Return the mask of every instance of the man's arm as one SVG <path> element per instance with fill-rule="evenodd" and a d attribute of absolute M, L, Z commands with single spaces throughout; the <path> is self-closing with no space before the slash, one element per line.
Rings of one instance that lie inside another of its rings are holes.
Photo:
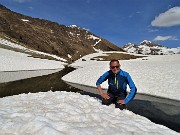
<path fill-rule="evenodd" d="M 107 77 L 109 74 L 108 70 L 107 72 L 106 72 L 97 80 L 96 85 L 99 93 L 103 98 L 108 99 L 110 98 L 108 94 L 103 92 L 102 87 L 101 89 L 101 85 L 106 79 L 107 81 Z"/>
<path fill-rule="evenodd" d="M 128 73 L 127 78 L 128 84 L 130 89 L 130 93 L 128 95 L 124 100 L 125 105 L 126 104 L 132 100 L 134 98 L 137 91 L 137 89 L 130 75 Z"/>

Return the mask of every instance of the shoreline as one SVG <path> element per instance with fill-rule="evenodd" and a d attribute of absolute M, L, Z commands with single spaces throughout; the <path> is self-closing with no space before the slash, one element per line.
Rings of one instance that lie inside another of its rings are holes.
<path fill-rule="evenodd" d="M 9 71 L 0 71 L 0 83 L 6 83 L 14 81 L 23 80 L 21 79 L 26 79 L 30 78 L 35 77 L 46 75 L 47 75 L 61 71 L 64 68 L 60 68 L 56 69 L 45 69 L 29 70 L 25 70 Z"/>
<path fill-rule="evenodd" d="M 179 107 L 180 105 L 180 100 L 172 99 L 164 97 L 156 96 L 157 95 L 152 95 L 144 93 L 137 93 L 135 99 L 139 99 L 143 97 L 144 100 L 151 101 L 156 101 L 156 102 L 171 104 L 169 103 L 173 104 L 178 103 Z M 75 83 L 70 82 L 63 80 L 64 81 L 68 84 L 72 86 L 82 90 L 84 91 L 85 90 L 82 88 L 86 88 L 85 92 L 86 91 L 87 92 L 91 92 L 93 94 L 99 94 L 96 87 L 86 85 Z M 104 92 L 108 91 L 106 90 L 108 89 L 103 89 Z M 163 102 L 162 101 L 163 99 Z"/>
<path fill-rule="evenodd" d="M 180 110 L 179 112 L 180 105 L 180 101 L 175 100 L 166 98 L 163 98 L 155 96 L 145 94 L 137 93 L 135 97 L 131 102 L 127 104 L 127 109 L 131 111 L 136 114 L 143 116 L 149 119 L 153 122 L 157 124 L 160 124 L 168 127 L 175 131 L 180 132 L 180 127 L 179 129 L 180 123 Z M 76 84 L 68 82 L 65 81 L 65 82 L 73 87 L 80 89 L 83 92 L 80 94 L 87 95 L 97 98 L 101 100 L 102 99 L 97 90 L 95 87 L 87 86 L 79 84 Z"/>

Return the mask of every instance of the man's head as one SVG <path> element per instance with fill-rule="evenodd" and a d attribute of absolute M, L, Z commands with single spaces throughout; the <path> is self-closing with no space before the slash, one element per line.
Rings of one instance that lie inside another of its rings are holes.
<path fill-rule="evenodd" d="M 109 64 L 110 64 L 110 68 L 113 73 L 115 74 L 119 72 L 120 68 L 120 64 L 118 60 L 114 59 L 112 60 L 111 60 Z"/>

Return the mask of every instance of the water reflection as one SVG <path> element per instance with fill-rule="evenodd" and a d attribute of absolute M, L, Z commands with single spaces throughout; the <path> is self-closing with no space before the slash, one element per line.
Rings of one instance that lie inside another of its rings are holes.
<path fill-rule="evenodd" d="M 69 67 L 64 69 L 59 72 L 47 75 L 36 77 L 25 79 L 17 81 L 10 82 L 4 83 L 0 83 L 0 97 L 11 96 L 11 95 L 15 95 L 23 93 L 27 93 L 32 92 L 30 93 L 41 92 L 45 92 L 50 90 L 53 91 L 73 91 L 75 92 L 80 91 L 80 90 L 70 86 L 63 81 L 61 79 L 62 76 L 74 70 L 74 68 Z"/>
<path fill-rule="evenodd" d="M 176 104 L 169 104 L 156 102 L 143 100 L 139 99 L 136 99 L 128 105 L 128 109 L 134 112 L 135 113 L 146 117 L 152 121 L 158 124 L 161 124 L 166 126 L 178 132 L 180 132 L 180 106 Z"/>

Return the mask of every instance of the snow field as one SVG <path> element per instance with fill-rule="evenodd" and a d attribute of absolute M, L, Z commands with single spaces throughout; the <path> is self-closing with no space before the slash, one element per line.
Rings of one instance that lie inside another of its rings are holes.
<path fill-rule="evenodd" d="M 64 68 L 65 63 L 58 61 L 56 61 L 50 60 L 37 58 L 27 57 L 31 55 L 29 55 L 18 52 L 15 52 L 13 51 L 0 48 L 0 61 L 1 65 L 0 67 L 0 71 L 13 71 L 26 70 L 30 70 L 47 69 L 51 69 Z"/>
<path fill-rule="evenodd" d="M 120 111 L 119 109 L 115 109 L 114 105 L 106 106 L 101 105 L 100 101 L 91 97 L 85 95 L 81 95 L 77 93 L 65 92 L 50 92 L 45 92 L 16 95 L 8 97 L 0 98 L 0 134 L 4 135 L 7 134 L 19 134 L 48 135 L 50 134 L 55 135 L 67 134 L 69 135 L 100 134 L 104 135 L 108 134 L 127 135 L 138 134 L 159 135 L 170 134 L 174 135 L 178 133 L 164 126 L 153 123 L 144 117 L 135 114 L 127 110 Z M 147 61 L 140 59 L 125 61 L 120 61 L 122 68 L 130 73 L 138 88 L 138 92 L 153 94 L 179 100 L 179 78 L 179 59 L 179 55 L 174 55 L 170 56 L 160 56 L 156 57 L 152 56 L 147 58 Z M 0 71 L 32 70 L 43 69 L 49 69 L 64 68 L 64 63 L 56 61 L 44 60 L 30 57 L 26 54 L 11 51 L 0 48 L 0 63 L 1 61 Z M 90 60 L 93 56 L 106 55 L 101 52 L 85 56 L 71 65 L 79 68 L 62 78 L 67 81 L 91 86 L 95 86 L 96 81 L 105 71 L 109 69 L 109 62 L 101 61 L 94 61 Z M 105 82 L 102 87 L 107 88 L 107 84 Z M 86 59 L 86 61 L 82 61 L 82 59 Z"/>
<path fill-rule="evenodd" d="M 151 95 L 163 97 L 178 100 L 180 100 L 180 92 L 178 92 L 180 87 L 180 55 L 178 54 L 176 55 L 170 55 L 150 56 L 146 57 L 148 58 L 143 58 L 131 60 L 120 60 L 121 65 L 121 69 L 126 71 L 129 72 L 138 89 L 137 93 L 143 93 Z M 68 82 L 86 85 L 89 86 L 96 87 L 95 85 L 97 80 L 102 74 L 108 70 L 109 70 L 109 62 L 107 61 L 93 61 L 88 58 L 93 56 L 91 53 L 91 56 L 87 56 L 83 58 L 87 60 L 85 61 L 81 61 L 79 60 L 72 64 L 71 66 L 77 67 L 81 67 L 63 77 L 62 79 Z M 107 81 L 102 84 L 103 88 L 107 89 L 108 87 Z M 146 60 L 141 60 L 143 59 L 148 59 Z"/>
<path fill-rule="evenodd" d="M 135 114 L 127 110 L 123 110 L 115 109 L 113 105 L 109 106 L 103 106 L 97 99 L 90 97 L 86 95 L 80 95 L 79 93 L 65 92 L 52 92 L 51 91 L 47 92 L 33 93 L 17 95 L 10 97 L 0 98 L 0 134 L 13 134 L 11 135 L 19 134 L 48 135 L 48 134 L 55 135 L 86 135 L 84 134 L 93 135 L 107 135 L 111 134 L 122 135 L 131 135 L 135 134 L 139 135 L 143 134 L 147 135 L 165 135 L 163 134 L 174 135 L 178 133 L 169 129 L 164 126 L 152 123 L 152 122 L 144 117 Z"/>

